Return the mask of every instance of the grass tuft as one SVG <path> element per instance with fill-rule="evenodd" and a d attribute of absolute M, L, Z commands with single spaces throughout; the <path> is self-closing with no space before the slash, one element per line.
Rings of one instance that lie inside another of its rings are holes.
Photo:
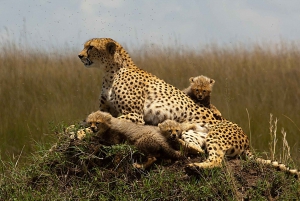
<path fill-rule="evenodd" d="M 127 144 L 122 144 L 111 146 L 105 146 L 99 143 L 97 137 L 92 134 L 88 137 L 81 141 L 68 138 L 69 134 L 62 132 L 51 136 L 57 139 L 49 150 L 49 145 L 39 144 L 38 151 L 29 158 L 30 162 L 24 166 L 16 167 L 14 163 L 7 161 L 1 161 L 0 170 L 0 200 L 121 200 L 263 200 L 267 199 L 294 200 L 300 195 L 300 183 L 293 177 L 267 166 L 263 166 L 252 161 L 232 160 L 226 161 L 224 167 L 200 171 L 196 174 L 186 174 L 184 168 L 188 163 L 203 161 L 203 156 L 193 156 L 179 161 L 159 160 L 147 170 L 134 169 L 132 163 L 145 161 L 145 157 L 132 146 Z"/>

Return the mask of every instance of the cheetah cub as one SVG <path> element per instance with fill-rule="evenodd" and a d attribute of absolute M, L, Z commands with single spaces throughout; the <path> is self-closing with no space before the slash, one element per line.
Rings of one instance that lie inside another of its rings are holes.
<path fill-rule="evenodd" d="M 173 120 L 165 120 L 165 121 L 159 124 L 158 125 L 162 135 L 166 138 L 168 143 L 174 148 L 174 149 L 179 150 L 181 146 L 183 148 L 185 152 L 194 154 L 203 153 L 204 153 L 203 149 L 200 147 L 205 147 L 205 138 L 207 134 L 208 130 L 204 125 L 200 125 L 192 123 L 179 123 Z"/>
<path fill-rule="evenodd" d="M 126 138 L 129 143 L 136 146 L 138 150 L 145 154 L 147 157 L 147 161 L 143 164 L 139 164 L 135 163 L 134 165 L 136 168 L 140 168 L 144 169 L 150 166 L 154 162 L 156 161 L 156 158 L 161 156 L 161 155 L 175 159 L 178 159 L 182 157 L 181 151 L 174 150 L 167 142 L 166 137 L 162 136 L 158 127 L 145 125 L 141 125 L 133 123 L 123 119 L 114 118 L 111 114 L 105 112 L 97 111 L 92 113 L 87 117 L 86 122 L 90 124 L 92 130 L 97 131 L 99 136 L 104 133 L 110 128 L 110 134 L 114 136 L 118 133 L 119 134 Z"/>
<path fill-rule="evenodd" d="M 86 122 L 93 134 L 95 132 L 98 139 L 101 144 L 109 146 L 112 145 L 124 143 L 126 141 L 126 137 L 125 135 L 110 128 L 109 124 L 105 123 L 104 124 L 105 117 L 104 119 L 104 114 L 102 115 L 99 110 L 99 112 L 94 112 L 87 116 L 89 117 L 86 118 Z M 123 121 L 127 121 L 129 120 L 125 120 Z"/>
<path fill-rule="evenodd" d="M 212 104 L 211 103 L 210 99 L 213 86 L 215 82 L 216 81 L 212 79 L 205 76 L 201 75 L 202 76 L 192 77 L 189 79 L 190 83 L 189 87 L 183 90 L 183 92 L 191 98 L 195 103 L 201 107 L 205 107 L 210 109 L 213 113 L 216 118 L 221 119 L 222 119 L 222 116 L 219 110 Z"/>

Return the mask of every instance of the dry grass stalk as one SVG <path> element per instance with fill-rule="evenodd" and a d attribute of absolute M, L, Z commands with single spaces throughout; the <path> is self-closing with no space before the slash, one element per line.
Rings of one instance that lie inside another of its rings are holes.
<path fill-rule="evenodd" d="M 286 132 L 283 127 L 281 130 L 282 136 L 283 134 L 283 139 L 282 154 L 280 155 L 280 159 L 282 163 L 287 164 L 288 164 L 292 161 L 290 153 L 290 147 L 286 138 Z"/>
<path fill-rule="evenodd" d="M 271 141 L 270 139 L 269 146 L 271 158 L 273 160 L 275 160 L 276 148 L 277 141 L 278 141 L 277 137 L 276 133 L 277 135 L 277 125 L 278 121 L 277 117 L 273 122 L 273 114 L 270 114 L 270 118 L 269 125 L 271 126 L 269 126 Z"/>
<path fill-rule="evenodd" d="M 270 122 L 269 120 L 270 128 L 269 126 L 271 141 L 270 139 L 269 145 L 271 160 L 275 160 L 276 152 L 276 146 L 278 141 L 277 134 L 277 128 L 278 120 L 276 117 L 274 121 L 273 118 L 273 114 L 270 114 Z M 288 164 L 293 161 L 291 157 L 290 151 L 290 147 L 287 140 L 287 136 L 286 132 L 283 127 L 281 130 L 282 138 L 282 146 L 281 150 L 282 150 L 279 156 L 280 156 L 280 162 L 284 164 Z"/>

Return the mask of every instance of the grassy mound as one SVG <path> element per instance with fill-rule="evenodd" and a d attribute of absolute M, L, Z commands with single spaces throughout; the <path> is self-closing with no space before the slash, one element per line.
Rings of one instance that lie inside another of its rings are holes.
<path fill-rule="evenodd" d="M 0 184 L 0 200 L 108 200 L 243 200 L 297 200 L 300 196 L 300 183 L 294 177 L 278 171 L 271 167 L 262 166 L 252 161 L 245 161 L 237 159 L 224 162 L 224 167 L 195 173 L 186 173 L 184 167 L 189 163 L 202 161 L 205 156 L 190 156 L 180 161 L 159 160 L 148 170 L 136 169 L 131 165 L 135 162 L 142 162 L 146 158 L 132 146 L 127 144 L 108 146 L 102 145 L 96 136 L 92 135 L 88 136 L 83 140 L 70 139 L 68 134 L 63 132 L 53 135 L 57 142 L 49 148 L 45 145 L 39 145 L 40 150 L 30 157 L 31 164 L 26 164 L 22 167 L 17 167 L 17 164 L 2 161 L 0 168 L 1 177 Z"/>

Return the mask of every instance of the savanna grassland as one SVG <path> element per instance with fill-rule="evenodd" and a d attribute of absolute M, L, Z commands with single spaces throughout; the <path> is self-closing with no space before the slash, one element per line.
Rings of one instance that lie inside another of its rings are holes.
<path fill-rule="evenodd" d="M 202 156 L 173 163 L 160 161 L 148 171 L 135 170 L 132 166 L 132 162 L 141 160 L 143 156 L 132 147 L 127 145 L 118 145 L 110 147 L 99 145 L 93 136 L 83 141 L 71 141 L 63 132 L 64 127 L 82 120 L 91 112 L 98 109 L 98 97 L 101 88 L 102 70 L 85 68 L 76 55 L 82 49 L 24 48 L 13 42 L 2 42 L 1 46 L 0 65 L 0 109 L 1 113 L 0 130 L 0 200 L 30 200 L 34 198 L 38 200 L 193 200 L 270 200 L 274 199 L 293 200 L 300 196 L 300 183 L 294 179 L 269 167 L 263 168 L 252 161 L 231 160 L 220 170 L 205 171 L 197 177 L 185 174 L 183 167 L 188 163 L 200 160 Z M 209 44 L 198 49 L 177 45 L 170 47 L 146 44 L 136 48 L 129 48 L 128 52 L 138 66 L 181 89 L 189 85 L 188 79 L 193 76 L 206 75 L 216 80 L 212 96 L 212 102 L 222 113 L 224 117 L 239 124 L 249 136 L 252 148 L 264 158 L 274 158 L 295 167 L 300 167 L 299 151 L 300 137 L 300 67 L 300 52 L 299 43 L 283 42 L 278 44 L 258 43 L 252 45 L 238 44 L 227 46 L 220 46 L 216 44 Z"/>
<path fill-rule="evenodd" d="M 191 49 L 182 46 L 170 47 L 164 47 L 153 45 L 145 45 L 128 51 L 137 65 L 181 89 L 185 88 L 189 84 L 188 79 L 193 76 L 206 75 L 216 80 L 212 96 L 212 101 L 226 118 L 239 124 L 251 139 L 251 144 L 256 151 L 270 153 L 269 147 L 270 139 L 270 113 L 274 114 L 273 119 L 278 118 L 277 130 L 278 146 L 276 150 L 277 158 L 280 158 L 281 140 L 281 128 L 286 131 L 292 157 L 296 163 L 300 165 L 298 160 L 300 139 L 300 66 L 300 47 L 293 43 L 283 42 L 277 45 L 271 44 L 264 44 L 220 46 L 214 44 L 210 44 L 200 49 Z M 48 141 L 47 135 L 59 124 L 67 125 L 84 119 L 86 115 L 98 108 L 98 97 L 101 87 L 101 70 L 85 68 L 76 55 L 81 50 L 67 49 L 21 48 L 15 43 L 7 42 L 2 44 L 0 59 L 0 95 L 1 99 L 0 144 L 2 158 L 15 157 L 21 153 L 25 154 L 33 150 L 33 145 L 37 142 Z"/>

